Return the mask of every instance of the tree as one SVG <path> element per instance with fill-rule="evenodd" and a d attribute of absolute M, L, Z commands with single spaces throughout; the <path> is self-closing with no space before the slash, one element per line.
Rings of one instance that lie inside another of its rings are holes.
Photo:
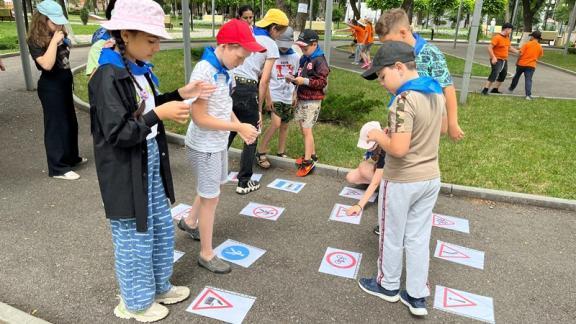
<path fill-rule="evenodd" d="M 508 0 L 484 0 L 482 8 L 482 13 L 483 15 L 487 15 L 492 17 L 501 15 L 506 9 L 508 4 Z"/>
<path fill-rule="evenodd" d="M 350 5 L 353 11 L 355 19 L 358 20 L 361 18 L 359 8 L 358 10 L 357 0 L 350 0 Z"/>
<path fill-rule="evenodd" d="M 409 18 L 410 25 L 412 23 L 414 8 L 414 0 L 404 0 L 401 7 L 405 10 Z"/>
<path fill-rule="evenodd" d="M 400 7 L 402 5 L 403 1 L 404 0 L 367 0 L 365 1 L 368 7 L 374 10 L 387 10 Z"/>
<path fill-rule="evenodd" d="M 295 25 L 295 29 L 299 31 L 303 31 L 305 28 L 306 21 L 308 17 L 308 13 L 304 13 L 298 12 L 296 18 Z M 299 5 L 302 4 L 308 5 L 308 0 L 299 0 Z M 308 8 L 309 11 L 312 8 Z"/>
<path fill-rule="evenodd" d="M 524 26 L 523 31 L 526 32 L 531 32 L 533 27 L 534 16 L 537 14 L 544 4 L 546 0 L 522 0 L 522 5 L 524 22 Z"/>

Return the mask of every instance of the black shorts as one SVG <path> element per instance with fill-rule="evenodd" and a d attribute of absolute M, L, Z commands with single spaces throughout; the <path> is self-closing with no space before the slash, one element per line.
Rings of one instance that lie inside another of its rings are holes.
<path fill-rule="evenodd" d="M 491 63 L 491 72 L 488 78 L 488 82 L 492 82 L 496 81 L 501 82 L 505 81 L 505 79 L 507 75 L 507 61 L 505 60 L 498 59 L 495 65 Z"/>

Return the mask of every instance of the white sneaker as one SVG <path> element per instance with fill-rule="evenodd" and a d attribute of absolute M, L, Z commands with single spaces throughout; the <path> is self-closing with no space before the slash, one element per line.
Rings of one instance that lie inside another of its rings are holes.
<path fill-rule="evenodd" d="M 161 320 L 168 316 L 169 312 L 168 308 L 159 304 L 155 302 L 151 305 L 148 309 L 136 312 L 132 312 L 127 309 L 121 297 L 120 302 L 114 309 L 114 314 L 118 317 L 124 319 L 134 319 L 139 322 L 143 322 L 147 323 Z"/>
<path fill-rule="evenodd" d="M 534 99 L 530 96 L 526 96 L 525 99 L 528 100 L 532 100 Z"/>
<path fill-rule="evenodd" d="M 66 172 L 64 175 L 54 176 L 52 177 L 56 179 L 71 180 L 76 180 L 80 178 L 80 175 L 73 171 L 68 171 L 70 172 Z"/>
<path fill-rule="evenodd" d="M 186 299 L 190 296 L 190 288 L 183 286 L 172 286 L 170 290 L 163 294 L 156 296 L 156 302 L 166 305 L 169 304 L 174 304 L 182 301 Z"/>
<path fill-rule="evenodd" d="M 88 161 L 88 159 L 84 157 L 81 157 L 81 161 L 76 164 L 76 166 L 78 166 L 86 164 Z"/>

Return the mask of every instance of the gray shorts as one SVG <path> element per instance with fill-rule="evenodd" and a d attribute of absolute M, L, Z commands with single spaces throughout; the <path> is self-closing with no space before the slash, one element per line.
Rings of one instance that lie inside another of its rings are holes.
<path fill-rule="evenodd" d="M 320 112 L 321 104 L 322 100 L 298 100 L 295 111 L 294 120 L 297 122 L 301 122 L 302 128 L 312 128 L 317 121 Z"/>
<path fill-rule="evenodd" d="M 189 160 L 191 164 L 193 173 L 196 178 L 197 183 L 196 188 L 197 193 L 200 197 L 210 199 L 218 197 L 220 194 L 220 186 L 226 183 L 228 171 L 228 152 L 226 149 L 222 151 L 213 153 L 202 152 L 186 147 Z"/>

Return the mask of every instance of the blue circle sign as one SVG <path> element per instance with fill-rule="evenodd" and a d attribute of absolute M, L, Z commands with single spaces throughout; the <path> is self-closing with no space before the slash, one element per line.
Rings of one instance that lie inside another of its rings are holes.
<path fill-rule="evenodd" d="M 233 245 L 235 246 L 230 246 L 226 248 L 222 251 L 222 256 L 227 259 L 232 260 L 240 260 L 244 259 L 249 256 L 250 252 L 249 251 L 246 247 L 238 245 Z"/>

